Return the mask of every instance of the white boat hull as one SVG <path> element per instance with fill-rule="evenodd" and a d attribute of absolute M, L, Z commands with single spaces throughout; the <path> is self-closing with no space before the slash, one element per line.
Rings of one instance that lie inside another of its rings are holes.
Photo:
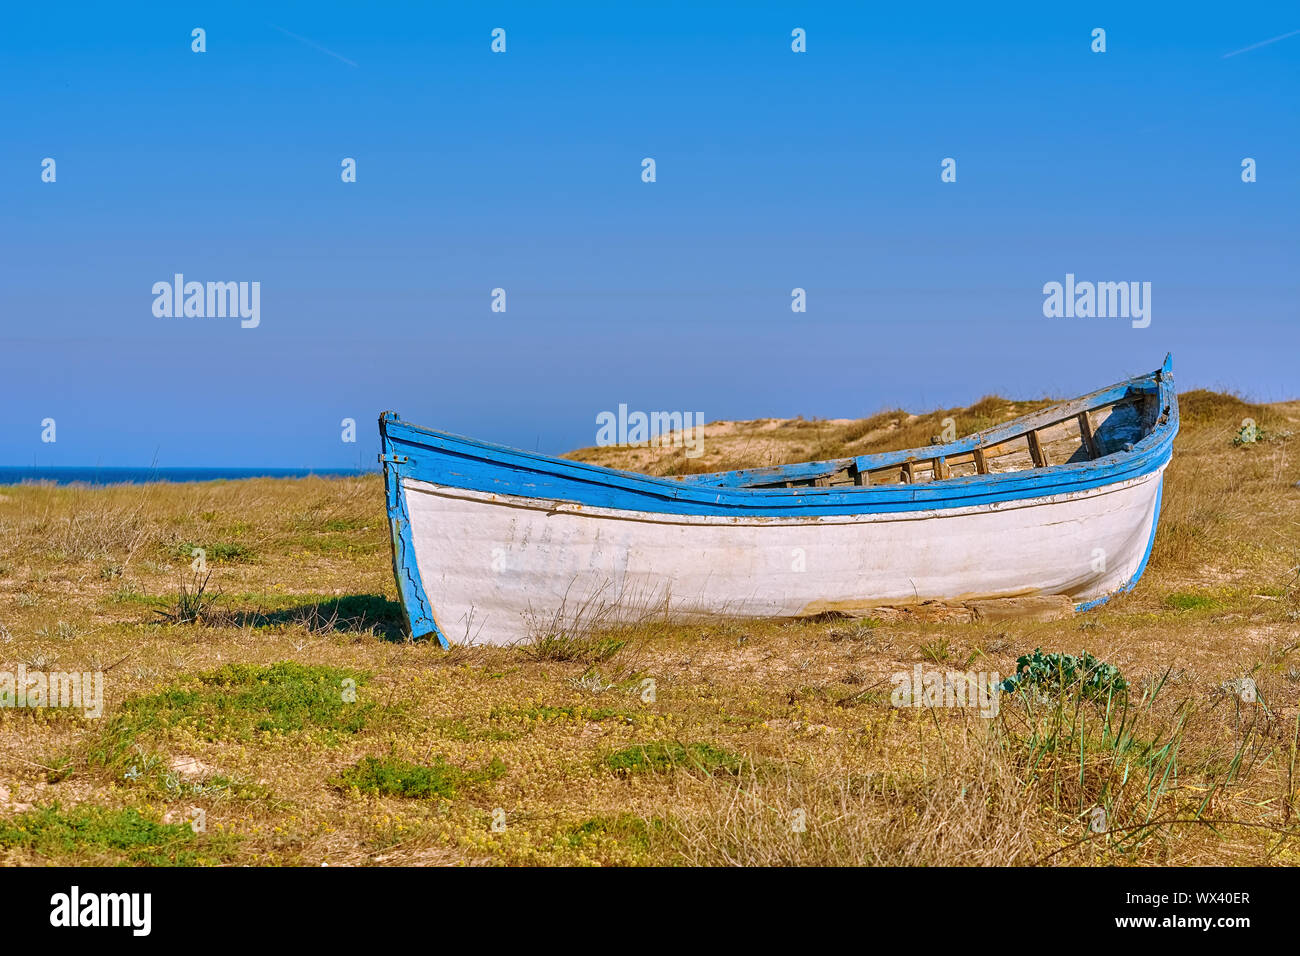
<path fill-rule="evenodd" d="M 654 607 L 676 614 L 788 617 L 877 606 L 1033 595 L 1067 595 L 1077 603 L 1086 603 L 1124 589 L 1139 575 L 1149 553 L 1159 508 L 1163 466 L 1139 477 L 1073 493 L 932 510 L 793 518 L 704 516 L 639 512 L 457 488 L 402 477 L 416 567 L 438 628 L 452 642 L 508 644 L 530 639 L 542 627 L 611 606 L 630 616 Z"/>

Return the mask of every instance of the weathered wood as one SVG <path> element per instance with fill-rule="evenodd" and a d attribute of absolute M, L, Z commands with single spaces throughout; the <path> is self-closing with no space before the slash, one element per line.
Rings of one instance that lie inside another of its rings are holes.
<path fill-rule="evenodd" d="M 988 465 L 985 456 L 985 451 L 983 447 L 976 447 L 973 451 L 973 455 L 977 474 L 989 474 Z"/>
<path fill-rule="evenodd" d="M 906 622 L 947 623 L 972 623 L 975 618 L 975 611 L 964 605 L 932 601 L 907 605 L 903 604 L 883 605 L 869 601 L 864 603 L 845 602 L 828 609 L 816 604 L 804 611 L 801 617 L 822 617 L 830 620 L 867 618 L 889 623 Z"/>
<path fill-rule="evenodd" d="M 1003 599 L 976 599 L 959 603 L 932 600 L 913 604 L 884 604 L 872 601 L 824 603 L 811 604 L 800 616 L 822 616 L 833 619 L 844 618 L 872 618 L 889 623 L 914 621 L 932 623 L 962 623 L 1012 621 L 1052 621 L 1072 618 L 1075 613 L 1073 600 L 1065 595 L 1037 595 Z"/>
<path fill-rule="evenodd" d="M 1048 463 L 1041 444 L 1037 429 L 1028 431 L 1026 436 L 1028 441 L 1030 454 L 1035 467 L 1046 467 Z"/>
<path fill-rule="evenodd" d="M 942 456 L 937 456 L 933 461 L 933 474 L 936 479 L 941 480 L 946 479 L 951 477 L 951 472 L 946 458 Z"/>
<path fill-rule="evenodd" d="M 914 460 L 908 459 L 903 464 L 901 470 L 901 482 L 909 484 L 914 483 L 915 479 Z"/>
<path fill-rule="evenodd" d="M 1068 595 L 1037 595 L 1014 598 L 966 601 L 965 606 L 973 610 L 976 622 L 993 622 L 1010 620 L 1047 621 L 1067 619 L 1075 614 L 1075 603 Z"/>
<path fill-rule="evenodd" d="M 1100 457 L 1099 447 L 1090 420 L 1088 411 L 1084 410 L 1077 416 L 1082 442 L 1090 458 L 1094 459 Z"/>

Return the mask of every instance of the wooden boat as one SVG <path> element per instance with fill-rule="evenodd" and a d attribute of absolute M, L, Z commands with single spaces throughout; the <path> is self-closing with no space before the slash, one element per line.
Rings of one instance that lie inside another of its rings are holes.
<path fill-rule="evenodd" d="M 779 617 L 986 598 L 1062 595 L 1083 611 L 1135 585 L 1148 562 L 1159 514 L 1162 480 L 1179 422 L 1170 357 L 1160 369 L 945 444 L 850 458 L 675 478 L 645 476 L 508 448 L 413 426 L 387 411 L 379 422 L 397 588 L 413 635 L 447 642 L 513 643 L 534 636 L 531 628 L 564 626 L 565 615 L 596 601 L 620 614 L 658 607 L 671 613 Z"/>

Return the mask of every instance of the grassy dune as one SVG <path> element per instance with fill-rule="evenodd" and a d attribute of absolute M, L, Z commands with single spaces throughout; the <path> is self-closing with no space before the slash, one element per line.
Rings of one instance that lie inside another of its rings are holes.
<path fill-rule="evenodd" d="M 0 670 L 105 670 L 105 714 L 97 719 L 63 709 L 0 709 L 0 860 L 4 863 L 358 864 L 639 863 L 1156 864 L 1300 864 L 1300 486 L 1300 403 L 1257 407 L 1217 393 L 1183 395 L 1183 418 L 1151 566 L 1137 590 L 1073 621 L 971 624 L 832 619 L 694 624 L 649 621 L 608 633 L 564 633 L 531 647 L 442 649 L 406 640 L 393 586 L 380 479 L 270 480 L 94 489 L 40 486 L 0 487 Z M 768 464 L 924 444 L 952 416 L 961 434 L 1038 406 L 994 399 L 920 416 L 891 411 L 862 421 L 730 423 L 706 430 L 705 456 L 687 462 L 679 449 L 589 449 L 574 456 L 660 474 Z M 1017 658 L 1035 651 L 1091 654 L 1118 669 L 1128 689 L 1034 686 L 1002 697 L 999 713 L 891 707 L 891 673 L 923 669 L 1015 672 Z M 205 549 L 211 574 L 201 592 L 190 565 L 193 548 Z M 1245 417 L 1259 423 L 1261 441 L 1233 443 Z"/>

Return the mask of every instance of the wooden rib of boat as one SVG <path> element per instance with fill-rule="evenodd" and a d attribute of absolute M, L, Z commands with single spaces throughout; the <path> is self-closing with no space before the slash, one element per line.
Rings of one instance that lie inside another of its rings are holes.
<path fill-rule="evenodd" d="M 925 603 L 1061 594 L 1083 611 L 1135 585 L 1146 565 L 1155 535 L 1164 473 L 1179 424 L 1171 357 L 1158 370 L 944 444 L 849 458 L 674 478 L 647 476 L 516 450 L 414 426 L 388 411 L 379 420 L 395 575 L 411 633 L 443 642 L 514 643 L 593 605 L 636 614 L 651 606 L 686 615 L 781 617 Z"/>

